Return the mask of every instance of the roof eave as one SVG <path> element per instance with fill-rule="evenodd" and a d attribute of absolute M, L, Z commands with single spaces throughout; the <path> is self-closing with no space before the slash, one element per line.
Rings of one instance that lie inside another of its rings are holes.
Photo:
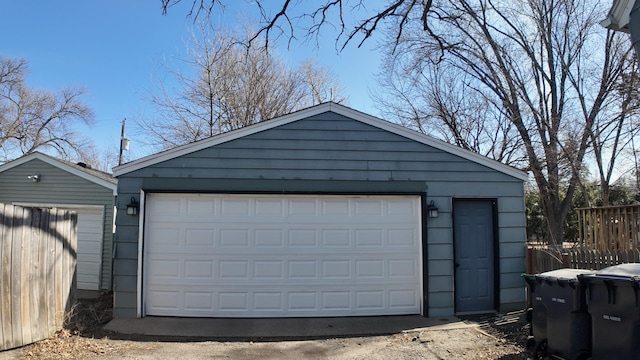
<path fill-rule="evenodd" d="M 44 162 L 50 165 L 72 174 L 111 190 L 114 196 L 117 195 L 117 184 L 109 182 L 85 172 L 81 171 L 54 159 L 39 152 L 35 152 L 4 164 L 0 166 L 0 173 L 36 159 Z"/>
<path fill-rule="evenodd" d="M 401 126 L 339 104 L 329 102 L 321 104 L 270 120 L 259 123 L 243 128 L 225 133 L 203 140 L 178 147 L 155 154 L 113 168 L 114 176 L 116 177 L 165 161 L 246 136 L 280 126 L 329 111 L 333 112 L 390 132 L 453 154 L 488 167 L 523 181 L 528 180 L 528 174 L 525 172 L 473 152 L 461 148 Z"/>

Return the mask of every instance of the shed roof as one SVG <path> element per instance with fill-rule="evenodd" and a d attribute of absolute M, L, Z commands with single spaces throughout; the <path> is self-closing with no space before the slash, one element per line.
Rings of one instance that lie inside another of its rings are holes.
<path fill-rule="evenodd" d="M 21 157 L 17 159 L 6 163 L 0 166 L 0 173 L 16 167 L 36 159 L 74 175 L 82 178 L 113 191 L 114 196 L 117 192 L 117 179 L 112 176 L 111 174 L 79 165 L 69 161 L 60 159 L 39 152 L 35 152 Z"/>
<path fill-rule="evenodd" d="M 327 102 L 266 121 L 218 135 L 141 158 L 114 168 L 114 176 L 120 176 L 155 164 L 182 156 L 246 136 L 304 119 L 327 112 L 332 112 L 421 143 L 461 157 L 524 181 L 529 178 L 525 172 L 473 152 L 469 151 L 407 128 L 332 102 Z"/>

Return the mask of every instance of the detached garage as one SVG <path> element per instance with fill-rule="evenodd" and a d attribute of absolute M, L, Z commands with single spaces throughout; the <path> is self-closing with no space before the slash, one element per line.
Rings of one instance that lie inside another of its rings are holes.
<path fill-rule="evenodd" d="M 36 152 L 34 152 L 0 166 L 0 203 L 6 203 L 29 207 L 61 208 L 76 211 L 78 215 L 77 234 L 77 260 L 76 283 L 77 290 L 88 290 L 78 294 L 79 296 L 95 295 L 94 291 L 111 291 L 112 244 L 114 233 L 114 211 L 117 180 L 109 174 L 93 169 L 82 163 L 77 164 Z"/>
<path fill-rule="evenodd" d="M 334 103 L 325 103 L 305 110 L 153 155 L 117 167 L 113 173 L 118 177 L 118 208 L 114 266 L 115 317 L 171 316 L 206 317 L 298 317 L 418 314 L 434 316 L 493 311 L 522 307 L 526 298 L 520 276 L 524 269 L 525 226 L 523 172 L 399 126 Z"/>

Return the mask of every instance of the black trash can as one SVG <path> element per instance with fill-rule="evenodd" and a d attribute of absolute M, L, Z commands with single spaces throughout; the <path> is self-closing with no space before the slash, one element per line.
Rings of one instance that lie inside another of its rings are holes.
<path fill-rule="evenodd" d="M 537 279 L 535 275 L 527 274 L 522 274 L 522 276 L 528 286 L 531 300 L 530 309 L 526 310 L 528 311 L 527 316 L 530 323 L 530 332 L 531 336 L 527 343 L 527 349 L 531 351 L 534 355 L 534 358 L 542 358 L 546 354 L 547 334 L 547 322 L 546 307 L 543 302 L 543 294 L 542 279 Z"/>
<path fill-rule="evenodd" d="M 579 281 L 578 276 L 583 275 L 594 274 L 592 270 L 570 269 L 560 269 L 536 275 L 536 278 L 542 280 L 543 302 L 546 308 L 547 324 L 547 354 L 566 359 L 587 359 L 591 352 L 591 319 L 587 309 L 586 286 Z"/>
<path fill-rule="evenodd" d="M 580 280 L 588 286 L 588 309 L 592 319 L 592 359 L 640 359 L 640 264 L 622 264 L 600 270 L 594 274 L 581 276 Z"/>

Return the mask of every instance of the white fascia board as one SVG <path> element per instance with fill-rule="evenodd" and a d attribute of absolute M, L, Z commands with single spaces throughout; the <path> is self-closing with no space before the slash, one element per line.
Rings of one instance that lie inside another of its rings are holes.
<path fill-rule="evenodd" d="M 116 177 L 139 169 L 213 146 L 229 141 L 290 123 L 299 120 L 330 111 L 381 129 L 433 147 L 498 171 L 524 181 L 528 180 L 527 173 L 478 154 L 447 143 L 404 127 L 338 104 L 329 102 L 302 110 L 280 117 L 206 139 L 142 158 L 138 160 L 116 167 L 113 170 Z"/>
<path fill-rule="evenodd" d="M 112 191 L 114 196 L 117 195 L 117 185 L 104 180 L 87 173 L 74 168 L 68 165 L 58 161 L 50 157 L 38 152 L 35 152 L 4 164 L 0 166 L 0 173 L 28 162 L 37 159 L 57 168 L 104 187 Z"/>
<path fill-rule="evenodd" d="M 635 0 L 614 0 L 614 1 L 607 17 L 607 18 L 600 22 L 603 27 L 614 30 L 628 32 L 628 25 L 630 21 L 630 14 L 633 7 L 635 3 Z"/>

